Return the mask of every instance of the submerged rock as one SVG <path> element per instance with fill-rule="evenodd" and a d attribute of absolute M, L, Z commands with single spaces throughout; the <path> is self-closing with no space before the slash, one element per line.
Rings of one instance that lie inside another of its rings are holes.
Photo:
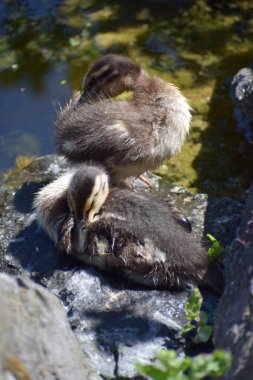
<path fill-rule="evenodd" d="M 251 380 L 253 376 L 253 279 L 253 186 L 252 184 L 248 197 L 239 230 L 226 259 L 225 266 L 225 275 L 226 285 L 225 290 L 221 298 L 216 315 L 215 332 L 215 341 L 218 347 L 228 350 L 233 354 L 233 363 L 225 378 L 227 380 Z"/>
<path fill-rule="evenodd" d="M 104 378 L 133 378 L 137 376 L 135 365 L 136 361 L 150 362 L 162 348 L 172 347 L 181 352 L 185 349 L 182 342 L 176 337 L 185 322 L 184 304 L 190 291 L 174 292 L 144 288 L 133 284 L 114 275 L 106 274 L 77 262 L 72 258 L 59 252 L 43 231 L 38 228 L 32 210 L 33 195 L 42 186 L 66 169 L 66 163 L 60 158 L 53 155 L 36 160 L 22 171 L 10 173 L 0 193 L 0 211 L 1 215 L 0 236 L 0 264 L 3 271 L 28 277 L 43 285 L 51 292 L 58 296 L 65 308 L 72 328 L 91 367 L 97 371 Z M 185 210 L 185 215 L 192 219 L 194 234 L 212 233 L 224 246 L 229 246 L 238 227 L 242 205 L 238 202 L 228 199 L 212 199 L 203 194 L 194 195 L 181 188 L 175 187 L 169 190 L 165 188 L 160 190 L 163 197 L 169 197 Z M 211 319 L 218 298 L 206 292 L 204 296 L 204 306 Z"/>
<path fill-rule="evenodd" d="M 57 298 L 38 285 L 27 279 L 10 276 L 6 274 L 0 274 L 0 327 L 0 377 L 4 380 L 10 379 L 39 380 L 45 379 L 50 380 L 60 379 L 65 380 L 73 379 L 77 380 L 90 379 L 99 379 L 99 376 L 91 371 L 84 357 L 76 338 L 70 328 L 64 311 Z"/>

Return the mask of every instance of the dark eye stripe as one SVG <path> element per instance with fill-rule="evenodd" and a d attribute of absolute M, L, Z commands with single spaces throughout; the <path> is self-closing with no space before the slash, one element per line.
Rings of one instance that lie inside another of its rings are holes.
<path fill-rule="evenodd" d="M 92 88 L 96 88 L 102 87 L 106 84 L 107 84 L 113 80 L 114 80 L 120 76 L 121 75 L 117 72 L 111 72 L 111 70 L 109 67 L 105 72 L 100 75 L 96 76 L 94 76 L 85 84 L 89 87 Z"/>

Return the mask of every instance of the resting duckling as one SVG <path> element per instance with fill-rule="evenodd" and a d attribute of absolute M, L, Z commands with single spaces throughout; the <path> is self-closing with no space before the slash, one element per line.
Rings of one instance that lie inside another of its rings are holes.
<path fill-rule="evenodd" d="M 177 289 L 184 288 L 187 284 L 192 284 L 202 287 L 207 287 L 216 292 L 220 292 L 222 288 L 222 276 L 215 264 L 209 260 L 206 250 L 184 227 L 177 222 L 169 206 L 163 201 L 150 194 L 137 192 L 127 188 L 109 188 L 108 177 L 103 168 L 94 166 L 82 165 L 57 179 L 39 191 L 35 199 L 34 205 L 38 221 L 59 248 L 59 249 L 75 256 L 84 262 L 124 276 L 139 284 Z"/>
<path fill-rule="evenodd" d="M 76 163 L 91 161 L 104 166 L 110 175 L 115 181 L 132 176 L 138 176 L 147 170 L 156 168 L 164 159 L 172 156 L 179 152 L 188 133 L 191 119 L 190 107 L 181 92 L 173 85 L 165 82 L 159 78 L 150 76 L 137 64 L 125 57 L 113 54 L 109 54 L 96 61 L 89 69 L 84 79 L 83 93 L 77 99 L 71 100 L 67 106 L 60 110 L 56 123 L 56 129 L 58 152 L 68 158 L 69 162 Z M 129 90 L 133 92 L 133 100 L 128 100 L 111 99 L 123 92 Z"/>

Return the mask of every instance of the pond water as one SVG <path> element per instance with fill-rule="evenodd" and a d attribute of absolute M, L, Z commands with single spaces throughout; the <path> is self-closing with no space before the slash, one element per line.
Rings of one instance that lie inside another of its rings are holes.
<path fill-rule="evenodd" d="M 180 154 L 163 164 L 157 171 L 167 181 L 184 186 L 193 191 L 242 199 L 252 179 L 253 155 L 251 143 L 246 140 L 243 132 L 237 128 L 234 118 L 234 107 L 229 97 L 229 84 L 232 77 L 239 69 L 253 63 L 253 1 L 232 1 L 182 0 L 178 2 L 166 0 L 155 1 L 141 0 L 133 2 L 122 0 L 115 2 L 103 0 L 22 0 L 18 1 L 2 0 L 0 6 L 0 172 L 13 167 L 17 156 L 38 156 L 55 151 L 54 140 L 54 123 L 58 103 L 65 104 L 75 89 L 80 89 L 83 75 L 91 62 L 107 52 L 122 53 L 135 59 L 148 71 L 178 85 L 187 97 L 194 111 L 191 132 Z"/>

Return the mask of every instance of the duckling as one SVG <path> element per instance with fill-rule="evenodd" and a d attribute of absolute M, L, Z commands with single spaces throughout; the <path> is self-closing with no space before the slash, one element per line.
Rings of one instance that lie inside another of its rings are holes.
<path fill-rule="evenodd" d="M 136 192 L 128 188 L 110 187 L 108 175 L 101 166 L 81 165 L 62 176 L 40 190 L 35 199 L 34 206 L 38 222 L 42 226 L 59 249 L 73 255 L 83 262 L 93 265 L 103 270 L 110 271 L 126 277 L 136 283 L 153 287 L 163 287 L 173 289 L 181 289 L 190 284 L 208 288 L 217 293 L 222 290 L 222 275 L 215 263 L 211 262 L 204 247 L 180 224 L 175 219 L 172 211 L 164 201 L 151 194 Z"/>
<path fill-rule="evenodd" d="M 156 168 L 164 159 L 172 156 L 179 152 L 188 133 L 191 119 L 190 107 L 185 98 L 175 86 L 165 82 L 159 78 L 151 76 L 137 64 L 124 56 L 109 54 L 96 61 L 89 69 L 84 79 L 83 93 L 73 100 L 59 112 L 56 123 L 56 130 L 58 149 L 58 153 L 65 156 L 72 163 L 80 163 L 88 161 L 92 161 L 104 166 L 113 180 L 117 181 L 132 176 L 138 176 L 147 170 Z M 125 91 L 133 91 L 133 100 L 118 100 L 113 98 Z"/>

